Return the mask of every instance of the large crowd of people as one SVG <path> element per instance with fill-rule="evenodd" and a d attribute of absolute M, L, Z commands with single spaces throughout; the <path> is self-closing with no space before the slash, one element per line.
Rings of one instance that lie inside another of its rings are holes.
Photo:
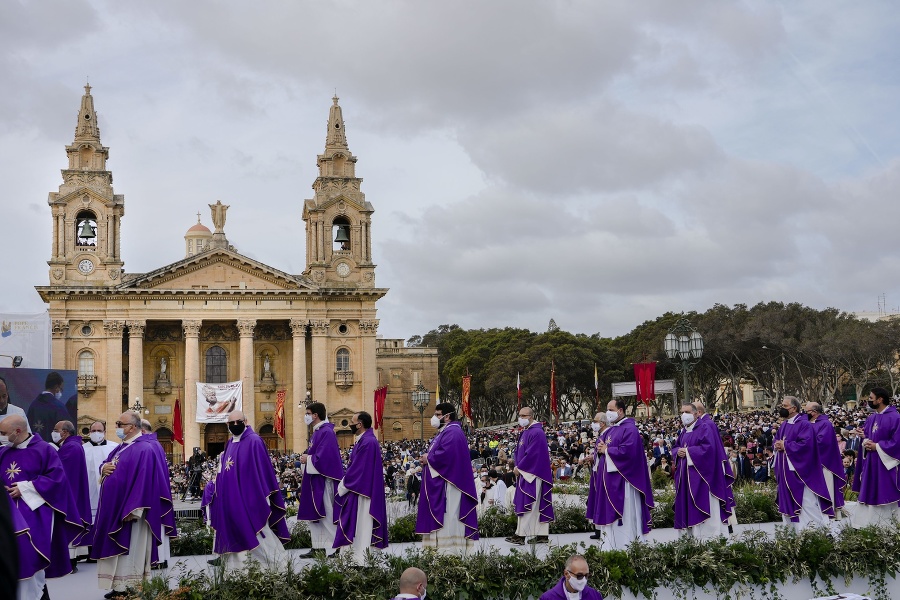
<path fill-rule="evenodd" d="M 97 562 L 98 583 L 108 599 L 121 597 L 148 577 L 152 568 L 168 566 L 168 540 L 176 536 L 175 499 L 198 498 L 214 534 L 215 563 L 236 570 L 252 559 L 271 567 L 284 562 L 288 506 L 296 506 L 298 520 L 308 522 L 313 546 L 299 558 L 327 557 L 341 551 L 354 564 L 389 545 L 387 503 L 405 504 L 417 515 L 415 528 L 424 546 L 446 554 L 467 554 L 475 546 L 482 511 L 496 505 L 516 514 L 517 530 L 504 541 L 513 545 L 548 544 L 555 484 L 575 481 L 587 486 L 586 514 L 600 549 L 620 549 L 649 534 L 654 498 L 651 478 L 671 480 L 675 493 L 675 529 L 702 540 L 725 535 L 735 522 L 734 486 L 775 482 L 782 521 L 792 527 L 829 526 L 849 514 L 851 526 L 885 523 L 897 516 L 900 497 L 900 417 L 887 390 L 874 388 L 866 406 L 851 410 L 785 396 L 776 410 L 708 415 L 702 403 L 683 404 L 677 418 L 634 419 L 623 400 L 612 400 L 592 419 L 553 426 L 537 421 L 531 407 L 520 407 L 516 424 L 487 430 L 465 431 L 452 404 L 438 403 L 430 420 L 436 434 L 429 440 L 378 441 L 370 414 L 359 411 L 349 420 L 355 443 L 342 451 L 323 403 L 310 403 L 304 418 L 312 434 L 309 447 L 301 454 L 272 453 L 239 410 L 228 414 L 229 439 L 220 455 L 212 459 L 197 451 L 184 465 L 171 466 L 149 425 L 133 412 L 124 412 L 115 423 L 118 442 L 108 439 L 104 422 L 93 423 L 87 442 L 77 435 L 71 420 L 58 420 L 48 442 L 29 430 L 26 419 L 15 413 L 0 416 L 0 468 L 7 497 L 0 500 L 14 527 L 16 547 L 2 549 L 7 561 L 18 551 L 19 599 L 47 598 L 46 577 L 62 577 L 76 570 L 79 559 Z M 593 598 L 584 557 L 573 556 L 548 598 Z M 427 577 L 411 571 L 406 587 L 424 595 Z M 843 502 L 847 488 L 858 494 L 858 505 L 849 513 Z M 0 405 L 5 390 L 0 380 Z"/>

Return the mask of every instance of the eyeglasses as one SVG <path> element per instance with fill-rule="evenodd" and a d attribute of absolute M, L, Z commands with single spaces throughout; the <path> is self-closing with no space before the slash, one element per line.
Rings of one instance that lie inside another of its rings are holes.
<path fill-rule="evenodd" d="M 235 421 L 229 421 L 228 420 L 227 425 L 236 425 L 240 423 L 242 423 L 245 421 L 239 420 Z"/>
<path fill-rule="evenodd" d="M 567 570 L 567 572 L 578 580 L 580 580 L 588 578 L 590 574 L 588 573 L 576 573 Z"/>
<path fill-rule="evenodd" d="M 135 426 L 133 423 L 124 423 L 117 421 L 115 423 L 116 427 Z"/>

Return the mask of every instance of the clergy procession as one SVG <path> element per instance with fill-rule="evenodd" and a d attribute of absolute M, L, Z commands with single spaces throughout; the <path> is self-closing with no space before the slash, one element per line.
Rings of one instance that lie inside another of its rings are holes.
<path fill-rule="evenodd" d="M 152 569 L 169 566 L 168 540 L 177 535 L 167 456 L 146 422 L 133 412 L 123 412 L 115 423 L 116 442 L 108 440 L 103 422 L 92 423 L 88 441 L 82 442 L 71 421 L 57 421 L 49 442 L 29 430 L 26 419 L 14 413 L 0 419 L 0 467 L 18 549 L 18 599 L 50 598 L 45 581 L 75 572 L 80 559 L 96 563 L 98 585 L 107 598 L 122 598 L 150 577 Z M 875 387 L 869 395 L 869 416 L 851 432 L 860 439 L 858 460 L 851 476 L 842 457 L 841 436 L 820 404 L 785 395 L 771 433 L 772 467 L 777 488 L 777 504 L 784 525 L 799 530 L 809 526 L 829 527 L 839 535 L 838 521 L 847 517 L 854 528 L 897 519 L 900 495 L 900 417 L 887 390 Z M 351 564 L 365 565 L 368 554 L 389 547 L 386 473 L 394 451 L 376 438 L 371 415 L 359 411 L 349 422 L 355 440 L 345 458 L 324 404 L 315 401 L 305 408 L 305 423 L 312 433 L 308 449 L 297 458 L 302 472 L 297 501 L 297 520 L 308 522 L 313 546 L 296 559 L 325 559 L 341 552 Z M 283 568 L 291 558 L 283 546 L 290 538 L 282 485 L 265 444 L 239 409 L 228 414 L 229 438 L 204 493 L 202 509 L 214 534 L 212 564 L 234 572 L 252 560 L 269 569 Z M 590 442 L 578 462 L 589 474 L 585 517 L 594 527 L 592 538 L 601 550 L 621 550 L 650 534 L 654 498 L 645 424 L 628 415 L 628 405 L 619 399 L 610 401 L 582 433 Z M 498 474 L 478 482 L 478 454 L 450 402 L 438 403 L 430 420 L 436 433 L 416 460 L 422 469 L 409 470 L 422 478 L 415 525 L 423 546 L 439 553 L 464 555 L 474 552 L 486 490 Z M 736 521 L 733 487 L 740 478 L 744 462 L 733 459 L 731 429 L 723 434 L 701 402 L 682 404 L 679 431 L 673 432 L 671 478 L 675 489 L 674 524 L 680 535 L 707 540 L 729 535 Z M 551 466 L 551 449 L 558 447 L 558 432 L 546 431 L 529 406 L 519 409 L 511 456 L 510 506 L 517 519 L 516 533 L 505 540 L 510 546 L 549 544 L 554 513 L 553 487 L 560 479 Z M 600 598 L 588 584 L 590 572 L 584 556 L 571 555 L 560 578 L 541 598 Z M 416 568 L 400 579 L 402 598 L 424 597 L 428 576 Z M 859 494 L 859 504 L 848 514 L 843 499 L 848 487 Z"/>

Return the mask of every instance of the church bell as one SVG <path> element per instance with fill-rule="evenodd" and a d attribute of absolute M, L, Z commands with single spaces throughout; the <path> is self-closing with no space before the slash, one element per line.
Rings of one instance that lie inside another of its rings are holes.
<path fill-rule="evenodd" d="M 92 239 L 96 237 L 95 231 L 90 224 L 88 220 L 83 221 L 79 232 L 78 237 L 84 239 Z"/>
<path fill-rule="evenodd" d="M 349 227 L 344 225 L 340 225 L 337 230 L 334 242 L 349 242 L 350 240 L 348 235 L 348 231 Z"/>

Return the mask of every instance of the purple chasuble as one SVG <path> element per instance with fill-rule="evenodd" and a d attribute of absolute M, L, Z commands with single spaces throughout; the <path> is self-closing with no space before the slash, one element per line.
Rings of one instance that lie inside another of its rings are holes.
<path fill-rule="evenodd" d="M 214 550 L 216 554 L 233 553 L 253 550 L 260 545 L 257 537 L 267 524 L 282 543 L 291 539 L 286 523 L 284 501 L 265 443 L 248 425 L 237 442 L 233 436 L 226 442 L 224 452 L 219 456 L 220 466 L 215 481 L 215 489 L 210 504 L 210 525 L 216 532 Z"/>
<path fill-rule="evenodd" d="M 109 455 L 116 469 L 102 480 L 96 518 L 92 532 L 92 543 L 91 558 L 98 560 L 128 554 L 134 520 L 125 520 L 137 509 L 143 509 L 143 517 L 146 521 L 153 539 L 151 546 L 151 561 L 158 561 L 157 547 L 161 542 L 162 527 L 174 517 L 168 479 L 163 477 L 163 467 L 159 464 L 160 456 L 155 443 L 149 436 L 138 435 L 129 443 L 122 443 Z M 165 536 L 175 537 L 174 528 L 166 526 Z"/>
<path fill-rule="evenodd" d="M 170 482 L 170 478 L 168 464 L 168 459 L 164 449 L 158 440 L 157 434 L 153 432 L 144 434 L 143 435 L 151 440 L 154 448 L 159 456 L 159 464 L 161 467 L 161 477 L 166 483 Z M 167 535 L 170 537 L 177 537 L 175 512 L 172 510 L 163 514 L 162 519 L 162 523 L 166 528 Z M 163 499 L 174 506 L 174 503 L 171 494 L 171 485 L 165 485 Z"/>
<path fill-rule="evenodd" d="M 846 484 L 846 476 L 843 466 L 841 454 L 836 437 L 836 433 L 832 424 L 827 415 L 819 414 L 815 421 L 811 422 L 816 440 L 819 457 L 822 466 L 834 475 L 834 490 L 835 502 L 828 514 L 834 517 L 834 510 L 844 506 L 844 498 L 842 489 Z"/>
<path fill-rule="evenodd" d="M 461 491 L 461 499 L 458 520 L 464 524 L 466 539 L 479 540 L 477 517 L 477 500 L 474 479 L 471 473 L 471 464 L 467 439 L 458 421 L 452 421 L 441 428 L 431 443 L 427 453 L 429 463 L 422 469 L 422 483 L 416 525 L 416 533 L 424 535 L 430 534 L 444 527 L 444 516 L 446 512 L 447 485 L 451 484 Z M 437 477 L 432 476 L 431 469 L 437 472 Z"/>
<path fill-rule="evenodd" d="M 92 515 L 85 454 L 80 437 L 76 435 L 71 435 L 63 441 L 58 450 L 58 454 L 71 489 L 73 498 L 84 530 L 82 534 L 72 541 L 72 546 L 87 545 L 88 541 L 87 537 L 91 525 Z"/>
<path fill-rule="evenodd" d="M 876 506 L 900 501 L 900 468 L 887 469 L 877 451 L 869 451 L 860 447 L 859 457 L 855 471 L 852 490 L 859 492 L 859 503 Z M 864 426 L 864 438 L 874 441 L 889 457 L 900 460 L 900 414 L 894 406 L 889 406 L 881 412 L 869 415 Z"/>
<path fill-rule="evenodd" d="M 514 455 L 515 467 L 520 471 L 520 475 L 516 478 L 516 486 L 514 498 L 514 506 L 516 514 L 520 516 L 532 511 L 535 501 L 539 502 L 538 508 L 540 522 L 544 523 L 554 521 L 554 512 L 552 502 L 552 470 L 550 464 L 549 447 L 546 436 L 541 423 L 535 421 L 522 431 Z M 523 472 L 537 476 L 532 482 L 528 483 L 521 474 Z M 540 499 L 536 499 L 538 478 L 543 482 Z"/>
<path fill-rule="evenodd" d="M 297 516 L 297 520 L 317 521 L 327 516 L 324 502 L 325 486 L 328 479 L 333 480 L 335 488 L 344 475 L 338 443 L 334 431 L 334 424 L 329 422 L 322 422 L 313 432 L 311 443 L 306 453 L 318 473 L 314 474 L 309 472 L 309 461 L 302 478 L 298 502 L 299 507 Z"/>
<path fill-rule="evenodd" d="M 715 473 L 715 479 L 712 484 L 715 489 L 721 489 L 724 485 L 725 494 L 724 503 L 721 507 L 722 521 L 725 522 L 735 509 L 735 502 L 732 488 L 735 478 L 732 466 L 722 440 L 721 434 L 716 423 L 709 415 L 704 413 L 698 420 L 700 424 L 710 428 L 713 433 L 717 451 L 718 459 L 723 467 Z"/>
<path fill-rule="evenodd" d="M 779 512 L 789 517 L 792 522 L 798 522 L 802 506 L 804 487 L 808 487 L 819 499 L 820 507 L 825 514 L 830 508 L 830 501 L 822 470 L 822 464 L 819 459 L 814 430 L 805 413 L 794 416 L 793 422 L 786 420 L 782 422 L 775 434 L 774 441 L 784 440 L 784 451 L 775 451 L 774 467 L 778 489 L 777 497 Z M 788 460 L 793 467 L 793 471 L 789 466 Z"/>
<path fill-rule="evenodd" d="M 10 499 L 13 521 L 16 530 L 19 553 L 19 579 L 26 579 L 34 576 L 39 570 L 45 570 L 46 577 L 52 578 L 67 575 L 72 571 L 68 547 L 71 542 L 81 536 L 84 530 L 62 463 L 55 448 L 35 434 L 28 439 L 27 447 L 8 446 L 0 449 L 0 476 L 7 487 L 15 483 L 30 481 L 45 502 L 35 510 L 31 509 L 22 498 Z"/>
<path fill-rule="evenodd" d="M 565 588 L 565 577 L 562 577 L 554 587 L 540 596 L 540 600 L 568 600 Z M 587 585 L 581 593 L 581 600 L 603 600 L 602 595 L 596 590 Z"/>
<path fill-rule="evenodd" d="M 722 469 L 714 429 L 696 421 L 691 428 L 682 428 L 672 451 L 675 468 L 673 475 L 676 493 L 674 507 L 674 528 L 681 529 L 696 526 L 711 517 L 719 521 L 727 520 L 728 514 L 723 512 L 722 508 L 726 499 L 726 488 L 723 477 L 717 477 L 717 473 L 722 473 Z M 688 465 L 688 458 L 677 456 L 680 448 L 686 448 L 692 464 Z M 715 506 L 710 506 L 710 493 L 718 500 Z"/>
<path fill-rule="evenodd" d="M 654 505 L 649 469 L 643 447 L 643 440 L 632 418 L 626 416 L 616 424 L 609 427 L 601 433 L 600 437 L 607 445 L 606 454 L 595 454 L 595 461 L 600 461 L 591 477 L 598 480 L 596 487 L 592 484 L 593 494 L 589 495 L 587 519 L 596 525 L 611 525 L 621 520 L 624 511 L 626 482 L 642 495 L 641 515 L 642 533 L 649 533 L 651 526 L 650 510 Z M 607 455 L 618 470 L 609 472 L 606 465 Z"/>
<path fill-rule="evenodd" d="M 201 514 L 201 519 L 205 524 L 207 521 L 207 507 L 210 503 L 215 493 L 215 480 L 211 480 L 206 485 L 203 492 L 200 506 Z"/>
<path fill-rule="evenodd" d="M 373 520 L 372 538 L 370 545 L 382 549 L 388 547 L 388 527 L 386 509 L 385 487 L 382 455 L 380 445 L 372 430 L 368 429 L 360 437 L 354 446 L 349 464 L 342 483 L 350 491 L 341 497 L 336 492 L 334 504 L 334 523 L 338 525 L 333 548 L 339 548 L 353 543 L 356 534 L 358 505 L 360 495 L 371 499 L 369 514 Z"/>

